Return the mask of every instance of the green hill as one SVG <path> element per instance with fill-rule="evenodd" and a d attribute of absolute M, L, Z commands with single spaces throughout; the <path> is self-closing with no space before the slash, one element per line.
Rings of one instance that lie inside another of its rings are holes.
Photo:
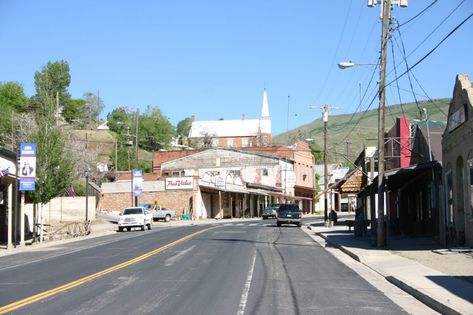
<path fill-rule="evenodd" d="M 378 122 L 378 107 L 365 112 L 352 114 L 334 115 L 332 110 L 329 116 L 328 127 L 328 139 L 327 144 L 328 160 L 331 162 L 346 162 L 345 155 L 348 147 L 348 158 L 353 161 L 365 146 L 377 146 Z M 390 130 L 394 124 L 397 117 L 404 117 L 412 119 L 420 119 L 420 109 L 426 108 L 429 116 L 429 121 L 447 122 L 447 117 L 449 104 L 451 99 L 438 99 L 431 101 L 418 101 L 418 107 L 416 103 L 409 103 L 400 105 L 386 106 L 385 127 L 386 131 Z M 323 149 L 323 122 L 321 117 L 310 123 L 273 137 L 273 143 L 277 145 L 290 145 L 296 140 L 313 139 L 315 144 Z"/>

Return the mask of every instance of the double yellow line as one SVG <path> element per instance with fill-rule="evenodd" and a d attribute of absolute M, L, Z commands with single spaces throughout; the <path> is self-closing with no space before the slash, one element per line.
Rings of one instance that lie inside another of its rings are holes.
<path fill-rule="evenodd" d="M 175 241 L 163 246 L 137 257 L 119 264 L 98 272 L 60 286 L 37 294 L 1 307 L 0 308 L 0 314 L 4 314 L 18 309 L 25 306 L 39 301 L 55 295 L 83 284 L 98 278 L 131 265 L 146 259 L 156 254 L 172 247 L 195 236 L 214 228 L 210 227 L 188 235 Z"/>

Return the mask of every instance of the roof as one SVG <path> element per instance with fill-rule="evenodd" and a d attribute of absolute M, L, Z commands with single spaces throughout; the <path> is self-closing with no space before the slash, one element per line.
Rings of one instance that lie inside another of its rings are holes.
<path fill-rule="evenodd" d="M 215 137 L 234 137 L 257 136 L 262 133 L 271 134 L 271 119 L 241 119 L 237 120 L 227 120 L 205 121 L 193 121 L 189 133 L 189 138 L 201 138 L 206 136 Z"/>

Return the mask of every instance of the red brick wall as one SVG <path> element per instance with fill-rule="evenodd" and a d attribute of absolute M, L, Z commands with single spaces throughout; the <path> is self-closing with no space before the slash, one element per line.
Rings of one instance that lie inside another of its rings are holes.
<path fill-rule="evenodd" d="M 138 198 L 138 203 L 153 203 L 157 200 L 158 204 L 163 207 L 171 209 L 176 211 L 176 215 L 179 216 L 189 211 L 190 206 L 194 207 L 194 191 L 190 190 L 167 190 L 169 191 L 155 192 L 145 192 L 144 195 Z M 100 203 L 101 209 L 114 210 L 121 211 L 125 208 L 131 206 L 131 193 L 112 193 L 110 194 L 103 194 Z"/>

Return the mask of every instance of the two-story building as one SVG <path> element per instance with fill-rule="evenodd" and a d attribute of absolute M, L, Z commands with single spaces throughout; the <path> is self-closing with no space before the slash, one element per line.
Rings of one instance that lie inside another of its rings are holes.
<path fill-rule="evenodd" d="M 473 136 L 473 109 L 472 105 L 473 97 L 473 85 L 467 75 L 457 75 L 452 100 L 449 106 L 447 127 L 444 132 L 442 141 L 443 161 L 443 175 L 445 207 L 445 211 L 442 218 L 446 226 L 446 244 L 453 246 L 473 246 Z"/>

